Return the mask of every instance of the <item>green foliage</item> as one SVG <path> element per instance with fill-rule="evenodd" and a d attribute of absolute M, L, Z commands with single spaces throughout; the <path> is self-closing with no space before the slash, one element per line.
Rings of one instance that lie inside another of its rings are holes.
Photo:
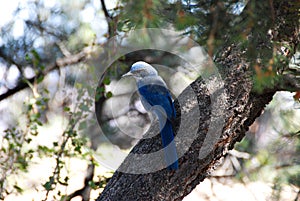
<path fill-rule="evenodd" d="M 107 92 L 105 96 L 107 99 L 112 97 L 113 95 L 111 91 L 110 91 L 108 92 Z"/>
<path fill-rule="evenodd" d="M 163 4 L 162 1 L 156 0 L 144 0 L 136 1 L 126 0 L 121 1 L 126 5 L 126 9 L 122 9 L 120 15 L 120 19 L 117 24 L 118 31 L 127 31 L 132 29 L 143 28 L 147 27 L 148 28 L 160 27 L 164 24 L 159 13 L 161 10 Z"/>
<path fill-rule="evenodd" d="M 274 87 L 278 83 L 279 79 L 277 75 L 275 74 L 276 72 L 272 70 L 266 69 L 259 67 L 255 67 L 256 72 L 257 73 L 253 75 L 253 80 L 254 86 L 253 84 L 253 89 L 255 92 L 262 93 L 265 89 L 269 89 Z"/>
<path fill-rule="evenodd" d="M 27 122 L 24 130 L 16 127 L 6 130 L 2 142 L 2 146 L 0 151 L 1 159 L 1 170 L 2 175 L 0 181 L 0 196 L 3 200 L 8 194 L 23 193 L 26 188 L 17 182 L 10 183 L 10 175 L 20 175 L 24 172 L 28 172 L 32 159 L 41 158 L 53 158 L 55 162 L 53 172 L 44 174 L 49 174 L 48 180 L 41 184 L 45 191 L 45 200 L 50 199 L 50 192 L 58 192 L 55 199 L 64 199 L 66 195 L 61 194 L 57 190 L 63 186 L 68 187 L 70 176 L 66 175 L 65 170 L 69 168 L 66 161 L 72 158 L 79 158 L 89 163 L 92 158 L 92 150 L 88 147 L 89 141 L 84 135 L 78 133 L 85 132 L 88 128 L 88 116 L 93 112 L 92 108 L 94 103 L 93 96 L 92 87 L 81 84 L 76 85 L 78 95 L 77 102 L 74 108 L 65 107 L 61 110 L 69 117 L 67 126 L 57 141 L 53 141 L 52 146 L 47 146 L 40 144 L 35 145 L 31 143 L 36 140 L 40 134 L 40 129 L 46 126 L 44 119 L 47 111 L 49 102 L 53 101 L 50 96 L 48 90 L 44 88 L 38 89 L 33 86 L 34 96 L 24 103 L 25 115 Z M 99 188 L 91 179 L 90 183 L 94 190 Z M 110 80 L 106 80 L 107 85 Z"/>
<path fill-rule="evenodd" d="M 24 27 L 24 35 L 19 37 L 13 36 L 15 18 L 2 27 L 0 45 L 0 56 L 7 64 L 7 68 L 13 64 L 17 67 L 21 75 L 17 79 L 25 82 L 30 86 L 32 95 L 24 98 L 24 122 L 9 125 L 8 129 L 4 131 L 0 153 L 1 170 L 0 185 L 0 199 L 4 199 L 9 194 L 18 194 L 23 193 L 26 187 L 20 183 L 12 181 L 9 176 L 20 176 L 28 171 L 34 159 L 52 159 L 53 171 L 44 173 L 48 175 L 47 181 L 40 181 L 45 193 L 45 199 L 64 200 L 69 198 L 60 191 L 60 187 L 68 187 L 71 177 L 65 170 L 69 169 L 67 161 L 72 158 L 82 159 L 88 163 L 96 164 L 89 147 L 91 143 L 86 134 L 91 125 L 91 115 L 94 111 L 94 102 L 103 102 L 113 96 L 112 92 L 107 90 L 107 86 L 120 77 L 133 59 L 128 62 L 125 54 L 107 70 L 103 80 L 96 89 L 92 86 L 81 84 L 77 79 L 88 79 L 85 74 L 96 74 L 92 72 L 84 73 L 77 77 L 72 72 L 80 68 L 79 64 L 63 66 L 66 71 L 60 69 L 56 71 L 57 75 L 61 80 L 65 75 L 66 86 L 62 86 L 60 81 L 49 91 L 47 87 L 47 75 L 43 74 L 47 67 L 57 65 L 57 59 L 66 58 L 68 62 L 72 62 L 72 56 L 83 50 L 86 46 L 103 45 L 101 41 L 105 41 L 114 36 L 109 33 L 103 33 L 102 18 L 98 16 L 101 12 L 95 11 L 96 20 L 90 23 L 82 19 L 87 16 L 81 13 L 87 8 L 95 8 L 91 1 L 58 1 L 56 5 L 48 7 L 46 1 L 30 1 L 25 5 L 21 4 L 14 14 L 19 19 L 22 13 L 31 13 L 29 18 L 22 20 Z M 206 48 L 211 57 L 215 55 L 224 45 L 233 43 L 240 44 L 246 53 L 253 70 L 254 91 L 259 92 L 277 85 L 279 81 L 277 70 L 288 64 L 288 60 L 281 54 L 273 52 L 276 47 L 284 47 L 286 51 L 295 51 L 284 43 L 273 42 L 269 44 L 260 43 L 268 36 L 269 27 L 274 23 L 271 9 L 262 9 L 263 13 L 257 13 L 257 7 L 268 8 L 269 2 L 264 2 L 257 4 L 243 0 L 208 1 L 188 0 L 173 1 L 151 0 L 122 0 L 108 13 L 112 16 L 107 22 L 113 33 L 120 36 L 126 35 L 128 31 L 140 28 L 154 28 L 175 29 L 195 40 Z M 236 147 L 239 151 L 252 153 L 251 159 L 241 162 L 245 171 L 239 174 L 240 178 L 248 176 L 252 179 L 265 175 L 274 170 L 274 164 L 281 166 L 272 177 L 274 184 L 274 199 L 280 199 L 280 191 L 283 183 L 299 186 L 299 160 L 293 160 L 288 166 L 277 164 L 280 159 L 276 156 L 271 156 L 267 150 L 255 150 L 254 139 L 245 139 Z M 55 121 L 47 118 L 48 113 L 56 113 L 62 111 L 62 116 L 67 119 L 67 123 L 57 139 L 47 145 L 36 142 L 41 135 L 41 129 L 47 129 L 48 121 Z M 56 99 L 57 91 L 62 90 L 68 86 L 72 86 L 76 92 L 76 100 Z M 93 179 L 87 183 L 92 189 L 103 188 L 108 181 L 107 177 L 99 176 L 97 180 Z M 145 31 L 145 37 L 136 37 L 123 43 L 141 43 L 146 45 L 151 43 L 151 36 Z M 23 73 L 28 66 L 32 69 L 37 77 L 33 83 L 28 82 Z M 145 55 L 160 59 L 165 63 L 172 63 L 172 59 L 162 60 L 168 57 L 163 53 L 155 55 L 148 52 Z M 298 13 L 296 1 L 283 9 L 288 13 Z M 290 137 L 295 139 L 296 154 L 300 151 L 299 132 Z M 284 30 L 282 25 L 277 27 L 278 34 L 283 33 L 287 35 L 297 24 Z M 102 128 L 113 134 L 116 130 L 106 122 Z M 286 18 L 283 23 L 293 23 L 295 18 Z M 247 3 L 247 18 L 242 11 Z M 279 141 L 272 146 L 278 147 Z M 292 124 L 287 121 L 286 126 Z M 109 56 L 114 55 L 112 50 Z M 55 195 L 50 198 L 51 193 Z"/>
<path fill-rule="evenodd" d="M 23 188 L 17 183 L 11 184 L 7 177 L 10 175 L 18 175 L 22 172 L 27 172 L 31 160 L 38 151 L 31 147 L 30 145 L 32 141 L 39 133 L 38 128 L 43 125 L 41 118 L 42 115 L 45 111 L 49 98 L 45 97 L 37 96 L 37 98 L 32 98 L 29 103 L 25 103 L 26 107 L 25 113 L 27 117 L 27 122 L 25 130 L 14 127 L 6 130 L 4 136 L 2 140 L 2 147 L 0 152 L 1 158 L 1 167 L 2 175 L 0 181 L 0 197 L 4 198 L 10 193 L 23 193 Z"/>
<path fill-rule="evenodd" d="M 47 200 L 50 192 L 55 190 L 59 186 L 69 186 L 69 176 L 62 177 L 61 173 L 62 169 L 66 168 L 66 162 L 67 158 L 81 158 L 85 160 L 89 160 L 92 156 L 91 153 L 86 151 L 90 149 L 86 146 L 87 140 L 85 137 L 78 135 L 78 132 L 87 128 L 86 118 L 91 112 L 90 108 L 93 102 L 91 96 L 87 96 L 88 90 L 78 83 L 77 87 L 78 91 L 78 97 L 86 97 L 79 99 L 74 111 L 67 107 L 64 108 L 64 111 L 68 112 L 70 117 L 69 122 L 65 130 L 62 135 L 62 141 L 53 142 L 53 147 L 49 148 L 44 146 L 39 146 L 39 151 L 45 156 L 55 157 L 56 164 L 53 173 L 49 178 L 43 185 L 43 186 L 46 191 L 45 200 Z M 65 195 L 61 195 L 60 192 L 58 195 L 60 199 L 64 199 Z"/>
<path fill-rule="evenodd" d="M 176 29 L 179 30 L 184 30 L 189 29 L 189 28 L 194 26 L 199 23 L 200 23 L 199 20 L 190 14 L 188 12 L 187 14 L 183 11 L 179 11 L 178 15 L 176 16 L 174 24 Z"/>
<path fill-rule="evenodd" d="M 242 181 L 245 181 L 245 178 L 254 181 L 261 180 L 272 184 L 272 200 L 282 200 L 282 193 L 287 186 L 292 187 L 294 186 L 299 187 L 300 163 L 299 164 L 300 142 L 299 128 L 297 122 L 293 123 L 297 118 L 296 110 L 288 109 L 280 109 L 286 107 L 282 106 L 282 98 L 279 96 L 274 99 L 268 106 L 265 112 L 269 118 L 263 122 L 263 120 L 258 120 L 257 124 L 262 124 L 261 126 L 266 131 L 257 133 L 260 137 L 254 137 L 254 133 L 250 134 L 234 147 L 240 151 L 250 153 L 252 157 L 240 160 L 242 168 L 237 175 L 237 178 Z M 254 140 L 257 138 L 264 140 L 269 141 L 267 145 L 262 146 L 259 140 Z M 271 139 L 267 139 L 270 134 L 275 135 Z"/>
<path fill-rule="evenodd" d="M 110 84 L 111 83 L 111 79 L 107 76 L 106 75 L 102 81 L 102 84 L 96 88 L 95 99 L 95 101 L 99 101 L 101 97 L 102 98 L 105 97 L 105 99 L 108 99 L 112 97 L 113 95 L 111 91 L 106 92 L 105 86 Z"/>
<path fill-rule="evenodd" d="M 95 100 L 98 101 L 102 96 L 103 98 L 103 94 L 105 90 L 105 87 L 103 86 L 99 86 L 101 87 L 97 87 L 95 96 Z"/>
<path fill-rule="evenodd" d="M 102 82 L 104 85 L 109 85 L 111 81 L 109 77 L 105 77 Z"/>

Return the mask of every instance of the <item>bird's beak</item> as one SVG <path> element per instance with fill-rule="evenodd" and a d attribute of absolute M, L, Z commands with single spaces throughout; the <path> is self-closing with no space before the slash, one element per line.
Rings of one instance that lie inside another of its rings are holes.
<path fill-rule="evenodd" d="M 124 77 L 133 76 L 133 75 L 129 70 L 129 72 L 121 76 Z"/>

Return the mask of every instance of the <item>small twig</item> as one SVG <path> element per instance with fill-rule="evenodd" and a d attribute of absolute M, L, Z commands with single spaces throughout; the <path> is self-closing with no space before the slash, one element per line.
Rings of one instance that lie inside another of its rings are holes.
<path fill-rule="evenodd" d="M 112 18 L 108 12 L 108 11 L 105 4 L 104 0 L 100 0 L 102 8 L 103 11 L 106 18 L 112 19 Z"/>
<path fill-rule="evenodd" d="M 105 1 L 104 0 L 100 0 L 102 8 L 103 11 L 108 25 L 108 38 L 109 38 L 113 37 L 114 33 L 115 25 L 115 23 L 113 23 L 114 18 L 110 15 L 105 4 Z"/>
<path fill-rule="evenodd" d="M 287 133 L 282 135 L 282 137 L 287 138 L 294 138 L 300 135 L 300 129 L 299 131 L 292 133 Z"/>
<path fill-rule="evenodd" d="M 65 201 L 69 201 L 73 198 L 79 196 L 81 196 L 83 201 L 87 201 L 90 200 L 90 195 L 91 187 L 89 183 L 93 180 L 94 174 L 95 166 L 92 160 L 94 159 L 91 159 L 91 163 L 88 167 L 87 170 L 87 174 L 84 180 L 84 185 L 81 189 L 77 190 L 69 195 L 67 196 Z"/>

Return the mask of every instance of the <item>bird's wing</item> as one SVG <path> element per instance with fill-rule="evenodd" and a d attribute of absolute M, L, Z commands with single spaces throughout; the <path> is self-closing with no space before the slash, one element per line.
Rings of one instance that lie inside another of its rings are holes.
<path fill-rule="evenodd" d="M 168 89 L 161 85 L 153 84 L 148 84 L 138 88 L 140 94 L 151 106 L 155 106 L 158 105 L 164 108 L 165 111 L 168 117 L 168 119 L 172 119 L 176 117 L 176 114 L 174 106 L 172 101 L 171 96 L 168 90 Z"/>

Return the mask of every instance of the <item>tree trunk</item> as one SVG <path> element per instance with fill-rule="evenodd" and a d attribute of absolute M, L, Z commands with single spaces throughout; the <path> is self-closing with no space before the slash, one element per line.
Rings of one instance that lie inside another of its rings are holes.
<path fill-rule="evenodd" d="M 239 141 L 243 138 L 249 127 L 262 112 L 266 104 L 270 102 L 275 92 L 282 89 L 291 90 L 299 90 L 297 80 L 289 82 L 287 86 L 282 83 L 267 88 L 261 93 L 254 93 L 253 88 L 253 66 L 258 65 L 260 69 L 268 66 L 260 65 L 256 61 L 266 54 L 258 54 L 263 52 L 271 55 L 281 47 L 274 46 L 270 48 L 272 41 L 284 42 L 292 51 L 282 54 L 289 59 L 295 52 L 299 39 L 299 27 L 297 13 L 288 12 L 295 9 L 287 9 L 295 5 L 292 0 L 288 1 L 274 0 L 265 3 L 250 1 L 246 9 L 251 9 L 260 18 L 269 18 L 265 21 L 256 20 L 249 37 L 250 45 L 246 48 L 239 42 L 231 43 L 225 47 L 215 56 L 215 63 L 222 72 L 222 79 L 216 75 L 206 79 L 199 78 L 188 87 L 178 98 L 175 102 L 177 112 L 179 116 L 176 121 L 177 139 L 176 144 L 182 155 L 179 160 L 179 171 L 169 171 L 165 169 L 149 173 L 143 173 L 143 169 L 155 162 L 147 161 L 133 162 L 134 155 L 142 153 L 146 154 L 160 149 L 161 144 L 158 136 L 148 139 L 141 140 L 134 148 L 118 170 L 113 176 L 97 200 L 101 201 L 143 200 L 181 200 L 195 188 L 220 163 L 220 159 Z M 158 132 L 156 123 L 150 130 L 148 135 L 152 136 Z M 256 53 L 249 62 L 249 50 L 255 48 Z M 266 35 L 270 29 L 278 33 L 271 36 Z M 133 169 L 140 170 L 140 174 L 133 174 Z M 251 43 L 251 37 L 257 42 Z M 276 80 L 285 80 L 283 76 Z M 281 33 L 285 29 L 290 31 Z M 279 68 L 286 69 L 286 65 Z M 293 17 L 290 21 L 284 20 Z M 260 31 L 255 30 L 259 27 Z M 299 10 L 299 7 L 294 10 Z"/>

